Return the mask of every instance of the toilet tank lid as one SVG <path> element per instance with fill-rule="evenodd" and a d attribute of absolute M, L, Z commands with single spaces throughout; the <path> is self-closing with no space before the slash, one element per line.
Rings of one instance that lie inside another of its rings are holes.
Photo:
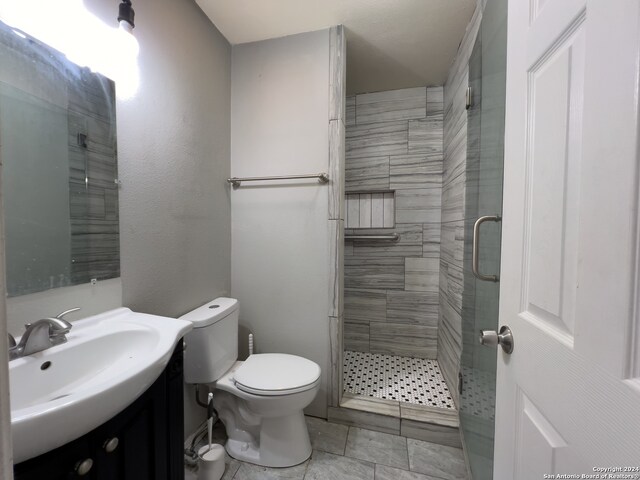
<path fill-rule="evenodd" d="M 191 311 L 180 317 L 179 319 L 191 321 L 196 329 L 208 326 L 224 318 L 234 312 L 238 309 L 238 303 L 237 299 L 225 297 L 219 297 Z"/>

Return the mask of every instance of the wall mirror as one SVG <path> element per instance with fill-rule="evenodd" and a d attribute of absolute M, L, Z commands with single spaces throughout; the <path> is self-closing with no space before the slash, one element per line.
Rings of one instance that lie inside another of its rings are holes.
<path fill-rule="evenodd" d="M 115 84 L 108 78 L 72 63 L 61 53 L 0 22 L 0 160 L 3 166 L 2 185 L 4 208 L 7 295 L 11 297 L 120 276 L 118 196 L 115 100 Z"/>

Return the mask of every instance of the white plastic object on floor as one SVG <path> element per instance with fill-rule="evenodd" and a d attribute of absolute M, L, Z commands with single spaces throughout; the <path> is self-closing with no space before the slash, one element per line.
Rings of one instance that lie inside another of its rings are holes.
<path fill-rule="evenodd" d="M 198 453 L 199 463 L 197 480 L 220 480 L 224 474 L 225 468 L 225 450 L 223 446 L 218 444 L 215 444 L 210 447 L 206 445 L 200 448 Z"/>
<path fill-rule="evenodd" d="M 254 335 L 250 333 L 248 337 L 249 345 L 248 344 L 249 350 L 249 355 L 253 355 L 254 345 L 253 336 Z"/>

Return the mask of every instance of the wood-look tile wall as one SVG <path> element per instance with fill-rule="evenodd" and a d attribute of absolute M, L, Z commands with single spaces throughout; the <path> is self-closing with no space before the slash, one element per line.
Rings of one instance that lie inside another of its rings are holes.
<path fill-rule="evenodd" d="M 382 234 L 394 232 L 399 235 L 398 241 L 362 240 L 346 241 L 345 248 L 344 349 L 435 359 L 437 354 L 438 299 L 440 259 L 440 231 L 443 164 L 443 87 L 420 87 L 359 95 L 346 98 L 346 233 Z"/>
<path fill-rule="evenodd" d="M 329 38 L 329 71 L 330 75 L 329 88 L 329 157 L 328 161 L 329 185 L 328 223 L 330 256 L 331 262 L 329 272 L 329 325 L 331 362 L 329 386 L 327 394 L 327 404 L 332 407 L 339 407 L 343 392 L 343 370 L 342 353 L 344 349 L 344 256 L 345 246 L 343 238 L 345 218 L 345 119 L 347 114 L 346 95 L 346 37 L 343 25 L 330 27 Z"/>

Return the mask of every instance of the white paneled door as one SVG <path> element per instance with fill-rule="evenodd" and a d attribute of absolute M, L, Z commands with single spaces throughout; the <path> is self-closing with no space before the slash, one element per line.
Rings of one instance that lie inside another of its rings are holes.
<path fill-rule="evenodd" d="M 508 39 L 500 324 L 512 328 L 515 346 L 512 355 L 498 352 L 495 461 L 495 480 L 559 478 L 558 474 L 589 474 L 601 476 L 575 478 L 640 478 L 640 329 L 638 311 L 638 94 L 640 42 L 640 4 L 639 0 L 509 0 Z M 621 469 L 617 477 L 603 476 L 599 469 Z"/>

